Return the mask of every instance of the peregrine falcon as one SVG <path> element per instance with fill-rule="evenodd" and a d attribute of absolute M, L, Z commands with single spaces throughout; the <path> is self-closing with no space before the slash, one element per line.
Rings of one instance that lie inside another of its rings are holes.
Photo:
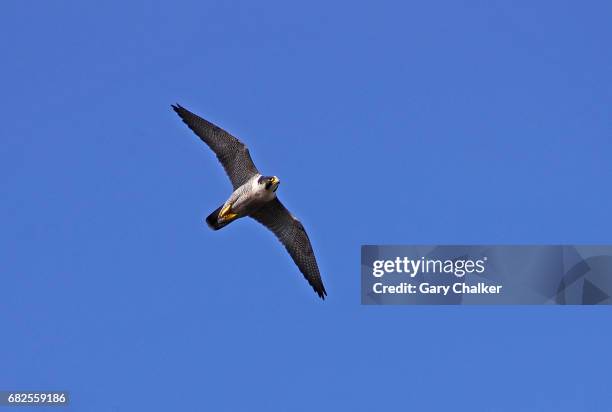
<path fill-rule="evenodd" d="M 290 213 L 275 195 L 281 181 L 275 176 L 262 176 L 254 164 L 247 147 L 239 140 L 222 129 L 177 104 L 171 106 L 188 127 L 205 143 L 213 150 L 233 185 L 233 192 L 229 198 L 205 219 L 210 229 L 219 230 L 237 219 L 247 216 L 251 217 L 272 231 L 285 247 L 299 269 L 319 297 L 324 299 L 327 294 L 322 281 L 314 253 L 307 234 L 301 222 Z"/>

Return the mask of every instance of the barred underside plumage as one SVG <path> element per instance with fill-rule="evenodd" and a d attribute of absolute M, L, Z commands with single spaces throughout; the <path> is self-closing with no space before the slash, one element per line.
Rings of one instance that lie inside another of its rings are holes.
<path fill-rule="evenodd" d="M 224 168 L 229 177 L 234 189 L 237 189 L 253 176 L 259 173 L 251 158 L 248 148 L 239 140 L 224 130 L 189 111 L 178 104 L 171 106 L 174 110 L 181 118 L 186 125 L 203 141 L 211 148 Z"/>
<path fill-rule="evenodd" d="M 319 296 L 324 299 L 327 294 L 323 285 L 314 253 L 308 236 L 301 222 L 293 216 L 276 197 L 250 216 L 272 231 L 285 247 L 303 275 Z"/>

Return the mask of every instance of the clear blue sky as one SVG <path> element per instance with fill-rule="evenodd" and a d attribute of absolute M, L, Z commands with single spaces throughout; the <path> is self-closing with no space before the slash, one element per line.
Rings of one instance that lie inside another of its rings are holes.
<path fill-rule="evenodd" d="M 65 389 L 71 392 L 74 411 L 212 411 L 415 410 L 452 411 L 609 411 L 612 334 L 610 307 L 364 307 L 360 305 L 359 258 L 360 244 L 494 243 L 612 243 L 611 195 L 612 108 L 612 6 L 606 1 L 430 2 L 360 4 L 319 2 L 128 2 L 4 1 L 0 7 L 0 136 L 0 389 Z M 169 106 L 176 101 L 229 130 L 247 143 L 260 170 L 281 177 L 279 196 L 308 229 L 330 297 L 324 303 L 314 295 L 274 236 L 252 221 L 243 220 L 215 233 L 202 220 L 230 194 L 230 185 L 214 155 L 183 125 Z"/>

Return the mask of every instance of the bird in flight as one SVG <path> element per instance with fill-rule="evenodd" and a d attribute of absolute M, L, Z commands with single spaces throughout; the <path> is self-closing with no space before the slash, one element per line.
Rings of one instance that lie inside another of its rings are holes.
<path fill-rule="evenodd" d="M 205 143 L 213 150 L 233 185 L 233 192 L 227 200 L 205 219 L 210 229 L 219 230 L 237 219 L 247 216 L 251 217 L 272 231 L 284 246 L 301 272 L 320 298 L 324 299 L 327 294 L 322 281 L 314 253 L 307 234 L 301 222 L 290 213 L 280 201 L 276 194 L 280 181 L 277 176 L 263 176 L 254 165 L 247 147 L 241 141 L 222 129 L 177 104 L 171 106 L 188 127 Z"/>

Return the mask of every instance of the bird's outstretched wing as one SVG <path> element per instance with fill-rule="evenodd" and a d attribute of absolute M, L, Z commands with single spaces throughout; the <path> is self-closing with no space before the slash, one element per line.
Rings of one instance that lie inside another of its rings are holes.
<path fill-rule="evenodd" d="M 251 215 L 250 216 L 271 230 L 285 247 L 303 275 L 319 296 L 324 299 L 327 294 L 324 287 L 313 250 L 307 234 L 301 222 L 291 215 L 291 214 L 276 197 Z"/>
<path fill-rule="evenodd" d="M 239 140 L 222 129 L 194 114 L 188 110 L 177 104 L 172 106 L 175 112 L 180 116 L 184 123 L 212 149 L 221 163 L 230 179 L 234 189 L 238 188 L 253 176 L 259 173 L 251 158 L 248 148 Z"/>

